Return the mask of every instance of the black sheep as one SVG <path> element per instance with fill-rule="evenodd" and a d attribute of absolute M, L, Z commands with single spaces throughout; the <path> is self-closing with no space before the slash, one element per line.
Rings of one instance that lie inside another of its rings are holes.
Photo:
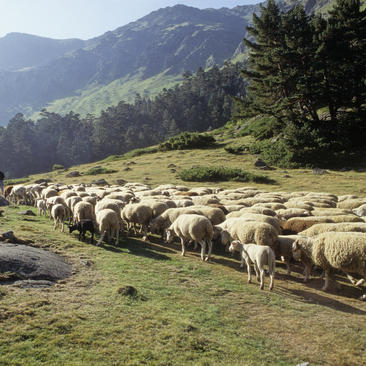
<path fill-rule="evenodd" d="M 92 220 L 82 220 L 82 221 L 69 226 L 69 231 L 71 234 L 74 230 L 78 230 L 79 232 L 79 234 L 78 238 L 80 242 L 81 239 L 85 240 L 85 235 L 88 230 L 91 234 L 91 242 L 93 245 L 94 229 L 94 225 Z"/>

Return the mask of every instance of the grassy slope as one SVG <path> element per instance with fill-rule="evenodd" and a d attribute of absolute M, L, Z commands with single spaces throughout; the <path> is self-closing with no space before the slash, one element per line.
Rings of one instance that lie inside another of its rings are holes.
<path fill-rule="evenodd" d="M 118 79 L 105 86 L 96 85 L 92 86 L 85 90 L 80 91 L 80 94 L 62 99 L 57 100 L 51 103 L 46 107 L 48 111 L 66 115 L 70 110 L 83 116 L 90 114 L 99 115 L 101 111 L 111 106 L 117 105 L 120 101 L 133 102 L 137 92 L 142 96 L 148 96 L 152 97 L 159 93 L 164 88 L 169 88 L 182 81 L 182 76 L 176 75 L 170 75 L 165 72 L 143 80 L 139 74 L 129 77 Z M 39 115 L 36 113 L 31 117 L 35 118 Z"/>
<path fill-rule="evenodd" d="M 321 279 L 315 276 L 307 285 L 302 284 L 301 266 L 296 266 L 293 274 L 287 276 L 282 265 L 278 264 L 274 293 L 268 292 L 268 277 L 265 291 L 260 291 L 257 284 L 248 285 L 236 258 L 229 257 L 216 250 L 211 263 L 200 263 L 198 252 L 189 251 L 187 257 L 181 258 L 179 244 L 166 246 L 156 237 L 151 237 L 147 244 L 136 238 L 122 236 L 118 249 L 107 245 L 99 248 L 79 242 L 68 234 L 53 231 L 50 219 L 38 217 L 23 219 L 16 213 L 20 208 L 5 208 L 5 217 L 0 219 L 0 233 L 12 229 L 18 237 L 35 240 L 35 245 L 63 254 L 73 265 L 75 275 L 51 288 L 26 290 L 11 286 L 0 286 L 0 365 L 84 365 L 88 363 L 95 365 L 241 365 L 293 365 L 307 361 L 312 365 L 364 365 L 366 337 L 366 304 L 356 299 L 362 293 L 340 278 L 341 289 L 325 293 L 321 291 Z M 190 186 L 206 184 L 202 183 L 191 184 L 180 181 L 168 166 L 171 162 L 177 165 L 177 170 L 199 164 L 232 166 L 254 171 L 253 164 L 256 158 L 249 155 L 230 155 L 221 146 L 214 149 L 164 152 L 114 160 L 110 158 L 104 161 L 71 168 L 83 172 L 97 165 L 119 171 L 108 175 L 65 178 L 66 172 L 54 172 L 30 177 L 31 181 L 41 177 L 49 177 L 58 182 L 87 182 L 102 177 L 111 183 L 120 178 L 130 181 L 146 181 L 154 186 L 164 183 L 182 183 Z M 313 175 L 310 170 L 276 170 L 263 172 L 277 181 L 278 185 L 249 184 L 270 191 L 325 191 L 340 194 L 352 193 L 365 196 L 365 173 L 331 171 L 321 176 Z M 127 285 L 133 286 L 139 291 L 136 299 L 121 295 L 119 289 Z M 210 186 L 237 187 L 246 184 L 231 182 L 206 183 Z M 234 141 L 248 142 L 247 136 Z"/>
<path fill-rule="evenodd" d="M 109 246 L 97 247 L 78 242 L 73 235 L 53 231 L 51 223 L 47 218 L 20 219 L 16 208 L 7 208 L 5 218 L 0 219 L 0 232 L 11 229 L 19 236 L 35 240 L 36 245 L 63 255 L 73 264 L 74 275 L 51 288 L 26 290 L 11 286 L 1 286 L 0 291 L 0 365 L 84 365 L 88 363 L 95 365 L 233 365 L 293 365 L 307 360 L 312 365 L 363 365 L 366 340 L 365 319 L 366 305 L 354 298 L 360 293 L 342 281 L 340 292 L 324 293 L 320 291 L 320 279 L 314 278 L 306 286 L 301 283 L 300 267 L 288 278 L 282 266 L 278 266 L 274 292 L 260 291 L 257 284 L 246 285 L 246 277 L 239 268 L 238 260 L 215 253 L 211 263 L 200 262 L 198 253 L 189 252 L 185 259 L 179 255 L 179 245 L 163 246 L 155 236 L 147 244 L 135 238 L 122 237 L 118 248 Z M 127 285 L 134 286 L 139 293 L 135 298 L 122 295 L 120 289 Z"/>
<path fill-rule="evenodd" d="M 276 184 L 270 185 L 250 183 L 250 185 L 266 190 L 275 191 L 318 191 L 329 192 L 340 195 L 345 194 L 366 195 L 366 188 L 364 183 L 366 178 L 366 172 L 349 171 L 345 172 L 328 170 L 324 175 L 314 175 L 310 169 L 285 169 L 278 168 L 271 171 L 258 171 L 254 166 L 257 157 L 248 154 L 238 155 L 229 154 L 224 149 L 224 145 L 231 142 L 242 143 L 249 143 L 250 138 L 246 137 L 231 139 L 217 135 L 216 137 L 223 140 L 217 148 L 201 150 L 191 150 L 160 152 L 133 157 L 122 157 L 118 159 L 108 159 L 104 161 L 72 167 L 67 171 L 59 171 L 36 175 L 28 177 L 30 181 L 46 177 L 56 182 L 74 183 L 79 182 L 88 183 L 98 178 L 105 178 L 108 183 L 115 184 L 117 179 L 123 179 L 130 182 L 138 181 L 147 183 L 155 187 L 160 184 L 173 183 L 185 184 L 191 186 L 202 186 L 206 183 L 191 183 L 181 181 L 168 165 L 176 164 L 176 171 L 196 165 L 216 165 L 240 168 L 258 174 L 263 174 L 275 180 Z M 101 166 L 105 168 L 117 170 L 116 173 L 99 176 L 83 176 L 76 178 L 66 178 L 67 174 L 73 170 L 84 172 L 96 166 Z M 238 182 L 207 182 L 206 185 L 213 186 L 219 186 L 224 188 L 239 187 L 246 184 Z M 130 165 L 131 160 L 135 163 Z"/>

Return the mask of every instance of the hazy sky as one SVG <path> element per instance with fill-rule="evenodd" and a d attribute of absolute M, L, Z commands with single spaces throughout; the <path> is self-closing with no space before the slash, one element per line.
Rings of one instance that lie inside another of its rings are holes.
<path fill-rule="evenodd" d="M 11 32 L 19 32 L 60 39 L 69 38 L 75 38 L 88 39 L 100 35 L 109 30 L 113 30 L 160 8 L 180 4 L 192 6 L 199 8 L 217 8 L 226 7 L 230 8 L 240 5 L 254 4 L 261 1 L 254 0 L 141 0 L 0 0 L 0 37 Z"/>

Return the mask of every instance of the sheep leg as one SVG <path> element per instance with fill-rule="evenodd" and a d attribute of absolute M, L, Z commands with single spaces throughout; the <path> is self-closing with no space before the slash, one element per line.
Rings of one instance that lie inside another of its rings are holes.
<path fill-rule="evenodd" d="M 58 222 L 56 219 L 54 222 L 54 230 L 56 230 L 58 226 Z"/>
<path fill-rule="evenodd" d="M 329 270 L 325 270 L 325 281 L 324 285 L 322 289 L 323 291 L 327 291 L 329 287 L 330 274 Z"/>
<path fill-rule="evenodd" d="M 359 280 L 355 285 L 356 287 L 361 286 L 364 282 L 365 284 L 365 278 L 364 280 L 363 278 Z"/>
<path fill-rule="evenodd" d="M 263 290 L 264 288 L 264 282 L 265 272 L 263 267 L 260 271 L 260 289 Z"/>
<path fill-rule="evenodd" d="M 209 261 L 211 255 L 212 249 L 212 241 L 209 239 L 207 239 L 208 248 L 208 252 L 207 256 L 206 261 Z"/>
<path fill-rule="evenodd" d="M 273 272 L 269 274 L 270 278 L 270 282 L 269 289 L 271 291 L 273 289 L 274 285 L 274 274 Z"/>
<path fill-rule="evenodd" d="M 290 275 L 291 273 L 290 263 L 289 259 L 286 259 L 285 262 L 286 263 L 287 275 Z"/>
<path fill-rule="evenodd" d="M 303 282 L 308 282 L 311 270 L 311 264 L 305 264 L 304 275 L 305 276 Z"/>
<path fill-rule="evenodd" d="M 59 221 L 61 221 L 61 232 L 64 232 L 64 223 L 63 219 Z"/>
<path fill-rule="evenodd" d="M 182 254 L 180 255 L 185 256 L 185 252 L 186 250 L 185 245 L 185 241 L 182 237 L 181 240 L 182 250 Z"/>
<path fill-rule="evenodd" d="M 116 229 L 116 238 L 115 245 L 118 246 L 119 238 L 119 231 L 120 230 Z"/>
<path fill-rule="evenodd" d="M 204 257 L 206 248 L 206 244 L 205 240 L 201 240 L 200 242 L 201 248 L 201 260 L 204 261 Z"/>
<path fill-rule="evenodd" d="M 358 283 L 355 278 L 351 275 L 350 274 L 346 274 L 347 278 L 349 279 L 352 284 L 352 285 L 357 286 L 357 282 Z"/>
<path fill-rule="evenodd" d="M 248 283 L 251 283 L 251 269 L 250 262 L 251 261 L 247 260 L 246 261 L 248 276 Z"/>
<path fill-rule="evenodd" d="M 253 264 L 257 280 L 257 282 L 260 282 L 261 280 L 261 270 L 259 270 L 258 266 L 256 261 L 253 261 Z M 263 270 L 264 272 L 264 269 Z"/>

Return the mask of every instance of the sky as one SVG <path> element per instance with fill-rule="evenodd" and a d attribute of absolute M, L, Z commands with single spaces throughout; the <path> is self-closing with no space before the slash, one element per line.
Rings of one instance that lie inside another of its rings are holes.
<path fill-rule="evenodd" d="M 99 36 L 107 31 L 113 30 L 130 22 L 138 19 L 157 9 L 178 4 L 182 4 L 199 8 L 218 8 L 225 7 L 232 8 L 238 5 L 258 4 L 259 0 L 134 0 L 0 0 L 0 38 L 11 32 L 26 33 L 46 37 L 58 39 L 75 38 L 88 39 Z"/>

